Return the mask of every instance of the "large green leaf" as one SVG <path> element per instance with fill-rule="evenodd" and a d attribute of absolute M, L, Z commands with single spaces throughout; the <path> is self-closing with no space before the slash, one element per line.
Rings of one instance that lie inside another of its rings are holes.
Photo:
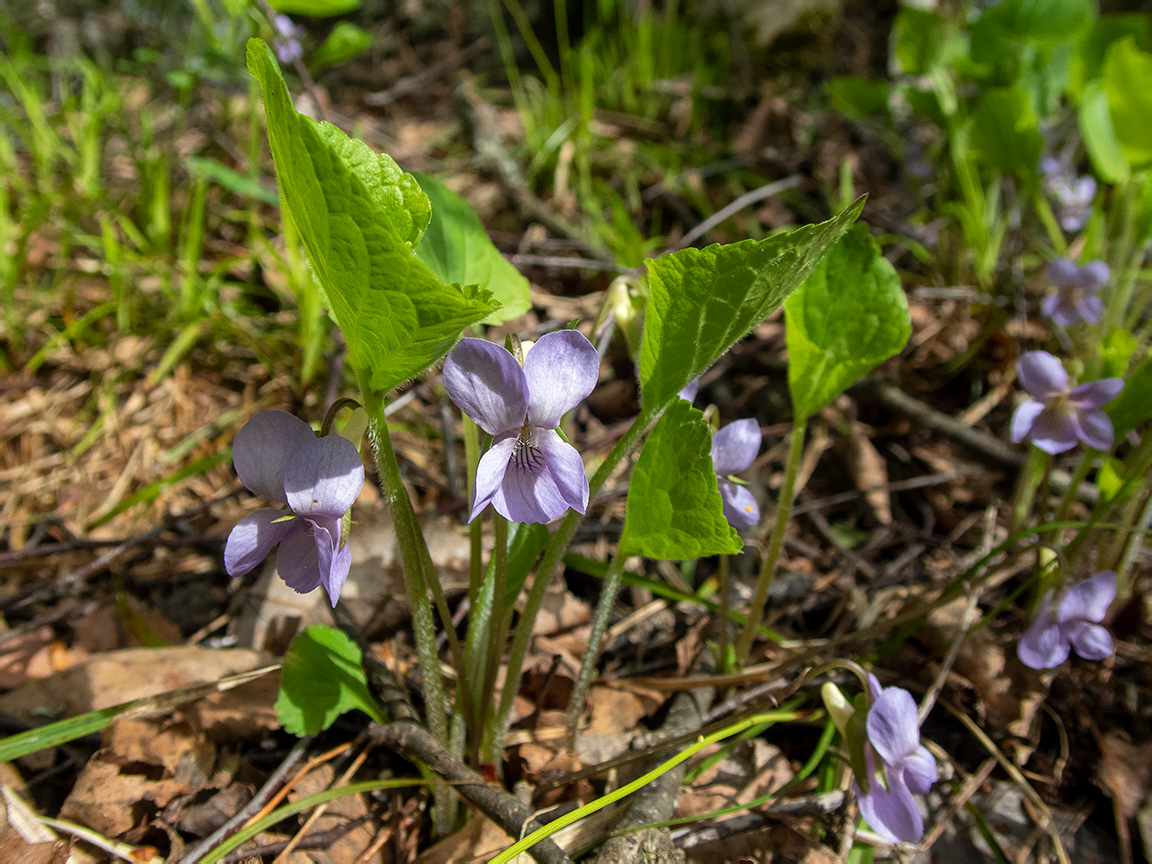
<path fill-rule="evenodd" d="M 354 642 L 340 630 L 320 625 L 310 627 L 294 639 L 283 661 L 279 696 L 275 706 L 282 726 L 289 732 L 298 736 L 314 735 L 330 727 L 337 718 L 348 711 L 359 709 L 378 722 L 386 722 L 369 691 L 361 665 L 361 652 Z"/>
<path fill-rule="evenodd" d="M 788 378 L 796 419 L 799 423 L 826 404 L 878 364 L 900 351 L 908 340 L 911 329 L 906 297 L 893 266 L 881 255 L 880 248 L 865 225 L 856 225 L 848 232 L 785 303 L 786 334 L 788 353 Z"/>
<path fill-rule="evenodd" d="M 993 22 L 1008 38 L 1019 41 L 1030 41 L 1047 43 L 1061 41 L 1075 36 L 1088 28 L 1094 20 L 1096 13 L 1092 0 L 1003 0 L 984 11 L 981 18 Z"/>
<path fill-rule="evenodd" d="M 637 461 L 629 484 L 625 520 L 618 553 L 665 560 L 684 560 L 709 555 L 737 553 L 743 547 L 739 536 L 726 520 L 711 457 L 712 430 L 701 412 L 682 399 L 676 399 L 656 424 Z"/>
<path fill-rule="evenodd" d="M 1127 37 L 1113 44 L 1108 50 L 1105 62 L 1103 79 L 1115 136 L 1129 163 L 1135 168 L 1152 163 L 1152 54 L 1139 49 L 1134 37 Z"/>
<path fill-rule="evenodd" d="M 497 324 L 520 316 L 530 308 L 530 289 L 528 280 L 504 257 L 491 241 L 477 213 L 467 202 L 437 179 L 423 174 L 413 173 L 432 206 L 432 218 L 415 253 L 444 281 L 477 286 L 491 293 L 502 307 L 484 320 L 488 324 Z"/>
<path fill-rule="evenodd" d="M 352 362 L 367 373 L 370 387 L 385 391 L 424 371 L 450 349 L 463 330 L 493 312 L 498 305 L 483 290 L 442 283 L 412 251 L 430 218 L 430 204 L 414 178 L 400 170 L 389 156 L 375 154 L 363 142 L 352 140 L 330 124 L 318 123 L 296 111 L 272 53 L 262 41 L 255 39 L 248 41 L 248 66 L 263 88 L 270 143 L 284 200 L 305 244 L 313 270 L 347 343 Z"/>
<path fill-rule="evenodd" d="M 1043 145 L 1043 137 L 1037 127 L 1037 120 L 1028 94 L 1017 88 L 998 88 L 985 92 L 972 116 L 969 135 L 971 147 L 976 158 L 1004 173 L 1020 178 L 1027 178 L 1036 172 Z"/>
<path fill-rule="evenodd" d="M 778 307 L 787 295 L 806 278 L 826 252 L 858 217 L 864 202 L 863 197 L 829 221 L 757 241 L 750 240 L 724 246 L 714 245 L 700 249 L 688 248 L 648 261 L 649 290 L 640 360 L 640 376 L 644 409 L 657 409 L 674 397 L 687 383 L 711 366 L 722 354 Z"/>
<path fill-rule="evenodd" d="M 348 21 L 340 21 L 333 28 L 319 48 L 308 59 L 310 67 L 315 71 L 347 62 L 365 53 L 372 47 L 373 37 L 371 33 L 363 28 Z"/>
<path fill-rule="evenodd" d="M 1090 82 L 1097 80 L 1102 74 L 1107 53 L 1112 44 L 1126 37 L 1133 36 L 1138 47 L 1145 51 L 1152 50 L 1152 24 L 1147 14 L 1113 14 L 1100 17 L 1078 45 L 1071 59 L 1069 73 L 1072 92 L 1079 95 Z"/>

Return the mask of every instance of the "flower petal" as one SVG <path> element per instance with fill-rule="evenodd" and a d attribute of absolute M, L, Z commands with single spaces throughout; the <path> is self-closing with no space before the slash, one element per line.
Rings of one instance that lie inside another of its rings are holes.
<path fill-rule="evenodd" d="M 757 457 L 762 443 L 762 437 L 759 424 L 755 419 L 749 418 L 735 421 L 718 430 L 713 437 L 711 452 L 715 473 L 719 476 L 723 477 L 740 473 L 747 469 Z"/>
<path fill-rule="evenodd" d="M 1076 301 L 1075 307 L 1080 317 L 1085 321 L 1089 323 L 1097 323 L 1103 315 L 1103 302 L 1099 296 L 1094 295 L 1090 295 L 1081 298 Z"/>
<path fill-rule="evenodd" d="M 1034 621 L 1021 637 L 1017 650 L 1018 658 L 1028 667 L 1039 670 L 1052 668 L 1061 664 L 1067 659 L 1069 652 L 1069 642 L 1062 637 L 1059 626 L 1052 618 L 1052 592 L 1048 592 L 1041 602 Z"/>
<path fill-rule="evenodd" d="M 339 598 L 340 592 L 349 572 L 351 562 L 350 547 L 346 544 L 340 549 L 341 525 L 339 518 L 331 518 L 322 516 L 309 518 L 316 550 L 320 580 L 327 592 L 333 608 Z"/>
<path fill-rule="evenodd" d="M 289 504 L 295 512 L 301 515 L 339 518 L 351 508 L 364 483 L 364 471 L 362 459 L 354 444 L 337 434 L 318 439 L 314 438 L 293 454 L 284 473 L 284 485 Z"/>
<path fill-rule="evenodd" d="M 524 372 L 528 389 L 528 419 L 531 424 L 547 429 L 556 429 L 563 415 L 574 408 L 591 393 L 597 383 L 599 372 L 599 359 L 595 347 L 577 330 L 563 330 L 546 334 L 537 341 L 525 358 Z"/>
<path fill-rule="evenodd" d="M 524 372 L 511 354 L 501 346 L 476 338 L 464 338 L 449 354 L 444 366 L 443 382 L 450 399 L 486 432 L 493 435 L 519 428 L 524 424 L 528 405 L 528 387 Z"/>
<path fill-rule="evenodd" d="M 1058 623 L 1064 623 L 1078 619 L 1098 623 L 1103 620 L 1110 606 L 1114 602 L 1117 588 L 1117 577 L 1114 571 L 1102 571 L 1091 578 L 1081 581 L 1069 590 L 1061 602 L 1058 611 Z"/>
<path fill-rule="evenodd" d="M 544 456 L 549 470 L 560 494 L 570 508 L 582 514 L 586 512 L 589 496 L 589 483 L 582 460 L 577 450 L 562 439 L 555 431 L 538 429 L 535 432 L 535 439 Z"/>
<path fill-rule="evenodd" d="M 1011 423 L 1011 440 L 1015 443 L 1019 443 L 1031 432 L 1032 428 L 1040 414 L 1044 409 L 1043 403 L 1030 399 L 1018 405 L 1013 415 Z"/>
<path fill-rule="evenodd" d="M 264 508 L 244 518 L 233 528 L 228 537 L 224 552 L 225 571 L 232 577 L 244 575 L 261 563 L 290 530 L 295 522 L 290 512 L 272 508 Z M 286 517 L 290 518 L 281 522 L 276 521 Z"/>
<path fill-rule="evenodd" d="M 1080 270 L 1080 284 L 1086 290 L 1092 293 L 1098 292 L 1108 281 L 1110 277 L 1110 269 L 1105 261 L 1096 260 L 1086 263 Z"/>
<path fill-rule="evenodd" d="M 281 542 L 277 557 L 277 569 L 280 576 L 289 587 L 301 594 L 308 593 L 320 585 L 322 576 L 311 522 L 306 519 L 299 519 L 292 523 L 295 527 Z"/>
<path fill-rule="evenodd" d="M 1081 657 L 1087 660 L 1101 660 L 1112 655 L 1114 648 L 1113 638 L 1107 629 L 1101 625 L 1080 620 L 1063 626 L 1062 631 L 1072 646 Z"/>
<path fill-rule="evenodd" d="M 287 503 L 284 487 L 284 472 L 292 455 L 315 437 L 311 428 L 300 418 L 283 411 L 262 411 L 250 418 L 236 435 L 233 444 L 233 461 L 239 479 L 252 492 L 282 503 Z"/>
<path fill-rule="evenodd" d="M 938 778 L 938 772 L 936 760 L 924 746 L 920 746 L 915 753 L 904 761 L 904 777 L 910 790 L 915 794 L 926 794 Z"/>
<path fill-rule="evenodd" d="M 1094 449 L 1106 452 L 1112 448 L 1114 441 L 1114 430 L 1111 420 L 1102 410 L 1097 409 L 1073 410 L 1069 416 L 1073 427 L 1078 438 Z"/>
<path fill-rule="evenodd" d="M 473 492 L 474 500 L 468 522 L 473 521 L 495 496 L 503 482 L 508 465 L 518 440 L 519 432 L 508 432 L 497 437 L 490 448 L 481 458 L 478 464 L 475 484 Z"/>
<path fill-rule="evenodd" d="M 919 721 L 916 704 L 910 693 L 900 687 L 886 687 L 869 711 L 866 721 L 869 741 L 886 765 L 895 765 L 916 752 L 919 745 Z"/>
<path fill-rule="evenodd" d="M 718 478 L 718 483 L 723 503 L 723 509 L 724 515 L 730 525 L 738 529 L 752 527 L 758 524 L 760 520 L 760 512 L 756 499 L 746 487 Z"/>
<path fill-rule="evenodd" d="M 878 782 L 873 782 L 868 795 L 860 795 L 857 787 L 858 802 L 861 814 L 875 832 L 891 842 L 917 842 L 923 836 L 923 820 L 915 800 L 900 771 L 888 772 L 889 791 Z"/>
<path fill-rule="evenodd" d="M 1123 378 L 1112 377 L 1097 380 L 1080 385 L 1072 389 L 1069 396 L 1069 400 L 1078 407 L 1099 409 L 1120 394 L 1124 386 Z"/>
<path fill-rule="evenodd" d="M 883 692 L 883 688 L 874 673 L 867 673 L 866 678 L 870 696 L 873 704 L 879 699 Z"/>
<path fill-rule="evenodd" d="M 1062 288 L 1068 287 L 1074 283 L 1080 270 L 1073 261 L 1067 258 L 1062 257 L 1051 260 L 1046 269 L 1046 276 L 1052 285 Z"/>
<path fill-rule="evenodd" d="M 492 504 L 499 513 L 511 521 L 523 523 L 545 523 L 563 514 L 569 509 L 569 505 L 559 490 L 542 452 L 538 451 L 535 456 L 522 459 L 516 454 L 509 460 L 502 484 L 492 499 Z"/>
<path fill-rule="evenodd" d="M 699 376 L 693 379 L 678 392 L 678 397 L 690 403 L 694 402 L 699 390 L 700 380 Z"/>
<path fill-rule="evenodd" d="M 1073 413 L 1064 405 L 1057 408 L 1046 408 L 1037 416 L 1030 431 L 1030 437 L 1033 444 L 1042 450 L 1054 455 L 1072 449 L 1077 444 L 1079 427 L 1073 418 Z"/>
<path fill-rule="evenodd" d="M 1043 351 L 1031 351 L 1023 354 L 1018 361 L 1018 375 L 1022 385 L 1035 398 L 1042 401 L 1062 393 L 1067 389 L 1069 382 L 1067 373 L 1062 363 L 1050 353 Z"/>

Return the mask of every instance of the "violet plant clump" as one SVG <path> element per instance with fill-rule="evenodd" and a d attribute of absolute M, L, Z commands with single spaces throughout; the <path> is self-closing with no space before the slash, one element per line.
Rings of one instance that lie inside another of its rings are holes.
<path fill-rule="evenodd" d="M 1110 269 L 1104 261 L 1091 261 L 1079 267 L 1068 258 L 1057 258 L 1050 263 L 1046 271 L 1048 278 L 1057 291 L 1044 299 L 1041 308 L 1043 314 L 1057 324 L 1068 328 L 1080 322 L 1097 323 L 1103 315 L 1103 302 L 1099 294 L 1110 277 Z"/>
<path fill-rule="evenodd" d="M 757 501 L 748 489 L 729 478 L 746 470 L 757 457 L 762 443 L 762 437 L 758 422 L 754 419 L 749 418 L 733 422 L 717 431 L 713 438 L 711 454 L 723 503 L 724 516 L 735 529 L 748 528 L 760 523 L 760 513 Z"/>
<path fill-rule="evenodd" d="M 282 579 L 297 592 L 307 593 L 323 585 L 334 607 L 350 569 L 351 554 L 343 532 L 343 521 L 364 484 L 364 468 L 358 449 L 347 439 L 332 435 L 317 438 L 307 423 L 284 411 L 262 411 L 253 416 L 236 435 L 233 445 L 233 461 L 238 477 L 248 490 L 287 505 L 289 509 L 264 508 L 242 519 L 229 534 L 224 553 L 225 569 L 231 577 L 245 575 L 257 566 L 278 545 L 277 569 Z"/>
<path fill-rule="evenodd" d="M 1072 387 L 1066 369 L 1057 358 L 1045 351 L 1030 351 L 1021 356 L 1017 367 L 1020 381 L 1031 397 L 1016 408 L 1011 421 L 1011 437 L 1014 444 L 1028 437 L 1037 448 L 1054 455 L 1070 450 L 1080 441 L 1097 450 L 1109 451 L 1114 443 L 1114 431 L 1111 421 L 1101 408 L 1119 394 L 1123 387 L 1123 378 L 1107 378 Z"/>
<path fill-rule="evenodd" d="M 465 338 L 450 353 L 443 369 L 443 384 L 453 402 L 495 440 L 477 465 L 474 498 L 470 522 L 491 502 L 498 513 L 513 522 L 546 523 L 572 509 L 583 515 L 588 502 L 589 484 L 580 454 L 556 432 L 563 416 L 590 394 L 598 379 L 599 357 L 588 339 L 573 329 L 543 335 L 525 355 L 523 368 L 507 349 L 481 339 Z"/>
<path fill-rule="evenodd" d="M 1101 660 L 1113 654 L 1114 646 L 1112 635 L 1101 623 L 1116 596 L 1117 577 L 1114 571 L 1104 571 L 1080 582 L 1067 591 L 1053 614 L 1053 590 L 1044 595 L 1034 621 L 1021 638 L 1017 651 L 1019 658 L 1025 665 L 1038 670 L 1053 668 L 1065 662 L 1073 648 L 1080 657 L 1089 660 Z"/>
<path fill-rule="evenodd" d="M 926 794 L 938 777 L 936 760 L 920 742 L 918 709 L 909 691 L 896 687 L 882 688 L 874 674 L 867 674 L 870 702 L 862 728 L 856 716 L 856 709 L 831 682 L 820 691 L 826 707 L 852 755 L 853 786 L 863 818 L 877 834 L 892 842 L 918 842 L 924 833 L 924 822 L 914 796 Z M 864 697 L 857 698 L 857 706 L 862 706 Z"/>

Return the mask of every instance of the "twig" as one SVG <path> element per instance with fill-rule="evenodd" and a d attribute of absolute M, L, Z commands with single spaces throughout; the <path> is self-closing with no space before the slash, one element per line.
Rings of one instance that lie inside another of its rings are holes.
<path fill-rule="evenodd" d="M 893 384 L 882 381 L 870 381 L 849 390 L 851 396 L 862 396 L 899 412 L 930 430 L 941 433 L 982 454 L 1001 466 L 1017 469 L 1024 465 L 1026 458 L 1023 453 L 996 437 L 967 425 L 956 419 L 905 393 Z M 1099 500 L 1099 491 L 1094 485 L 1082 482 L 1077 490 L 1077 496 L 1081 501 L 1094 504 Z M 1070 475 L 1062 471 L 1051 471 L 1051 485 L 1058 490 L 1067 489 L 1071 481 Z"/>
<path fill-rule="evenodd" d="M 527 266 L 580 269 L 624 273 L 633 273 L 635 269 L 610 261 L 577 257 L 550 256 L 527 254 L 513 254 L 504 256 L 516 267 Z"/>
<path fill-rule="evenodd" d="M 412 762 L 422 764 L 439 777 L 452 784 L 462 798 L 495 823 L 514 840 L 542 828 L 527 807 L 507 791 L 486 781 L 481 775 L 469 768 L 436 740 L 418 721 L 418 715 L 393 673 L 375 654 L 356 620 L 341 602 L 333 610 L 334 620 L 362 650 L 362 661 L 370 690 L 390 722 L 386 724 L 371 723 L 364 735 L 374 743 L 382 744 Z M 541 864 L 571 864 L 569 856 L 550 838 L 535 844 L 528 852 Z"/>
<path fill-rule="evenodd" d="M 791 176 L 763 185 L 740 196 L 686 233 L 672 249 L 673 251 L 687 247 L 714 227 L 746 207 L 786 190 L 800 185 L 803 181 L 803 177 L 798 175 Z"/>
<path fill-rule="evenodd" d="M 644 828 L 634 831 L 630 829 L 668 821 L 672 816 L 688 763 L 681 763 L 657 778 L 632 796 L 628 812 L 617 826 L 614 833 L 600 848 L 591 864 L 627 864 L 636 860 L 652 864 L 682 860 L 666 828 Z M 711 687 L 678 694 L 674 699 L 667 718 L 659 731 L 661 739 L 675 738 L 698 732 L 715 691 Z M 653 760 L 658 764 L 662 759 Z"/>

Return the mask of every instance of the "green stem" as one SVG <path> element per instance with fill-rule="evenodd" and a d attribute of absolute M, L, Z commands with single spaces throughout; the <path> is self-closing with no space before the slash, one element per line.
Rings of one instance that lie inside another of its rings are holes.
<path fill-rule="evenodd" d="M 1145 541 L 1145 533 L 1152 522 L 1152 492 L 1147 496 L 1141 515 L 1134 525 L 1135 531 L 1131 536 L 1116 568 L 1117 578 L 1117 598 L 1123 601 L 1128 596 L 1129 580 L 1131 570 L 1137 555 L 1144 545 Z"/>
<path fill-rule="evenodd" d="M 504 629 L 501 625 L 504 617 L 504 605 L 507 592 L 508 520 L 493 510 L 494 543 L 493 556 L 493 589 L 491 613 L 488 619 L 488 628 L 487 651 L 485 662 L 483 684 L 480 696 L 481 700 L 481 717 L 488 716 L 491 708 L 501 653 L 506 640 Z"/>
<path fill-rule="evenodd" d="M 601 645 L 622 580 L 626 556 L 619 551 L 611 563 L 605 577 L 601 590 L 601 595 L 594 616 L 592 628 L 569 705 L 567 719 L 567 742 L 569 749 L 574 749 L 581 713 L 594 676 Z"/>
<path fill-rule="evenodd" d="M 388 432 L 383 395 L 368 389 L 366 380 L 361 380 L 365 408 L 369 416 L 369 433 L 385 498 L 392 514 L 405 578 L 405 584 L 412 613 L 415 642 L 422 669 L 427 706 L 426 719 L 429 729 L 438 741 L 447 746 L 448 732 L 444 709 L 446 697 L 436 646 L 434 618 L 425 577 L 425 560 L 429 553 L 402 479 Z"/>
<path fill-rule="evenodd" d="M 744 627 L 737 645 L 735 659 L 738 668 L 742 667 L 747 660 L 758 628 L 762 620 L 769 591 L 776 572 L 779 558 L 792 508 L 795 483 L 803 451 L 807 418 L 796 418 L 792 429 L 786 461 L 784 479 L 779 498 L 775 520 L 767 551 L 760 570 L 757 586 Z"/>
<path fill-rule="evenodd" d="M 1044 469 L 1046 464 L 1045 453 L 1035 446 L 1030 446 L 1028 452 L 1028 457 L 1017 484 L 1011 529 L 1016 531 L 1027 521 L 1032 509 L 1036 494 L 1044 475 Z"/>
<path fill-rule="evenodd" d="M 495 762 L 496 754 L 501 752 L 508 727 L 515 696 L 518 692 L 523 665 L 530 643 L 534 623 L 550 582 L 559 570 L 564 555 L 583 516 L 575 511 L 569 511 L 546 547 L 515 632 L 497 714 L 487 731 L 483 754 L 488 761 Z M 655 421 L 665 406 L 644 410 L 606 457 L 590 481 L 589 501 L 591 501 L 623 458 L 638 444 L 650 425 Z"/>
<path fill-rule="evenodd" d="M 718 635 L 718 652 L 719 658 L 718 665 L 720 674 L 727 674 L 732 671 L 730 653 L 730 560 L 728 555 L 720 555 L 719 559 L 718 582 L 718 615 L 717 619 Z"/>
<path fill-rule="evenodd" d="M 1070 570 L 1074 571 L 1077 558 L 1092 534 L 1111 508 L 1115 500 L 1119 500 L 1134 483 L 1144 481 L 1152 464 L 1152 434 L 1146 434 L 1138 448 L 1131 452 L 1125 462 L 1125 481 L 1114 497 L 1106 500 L 1102 499 L 1095 507 L 1086 525 L 1082 527 L 1066 548 L 1066 556 Z"/>

